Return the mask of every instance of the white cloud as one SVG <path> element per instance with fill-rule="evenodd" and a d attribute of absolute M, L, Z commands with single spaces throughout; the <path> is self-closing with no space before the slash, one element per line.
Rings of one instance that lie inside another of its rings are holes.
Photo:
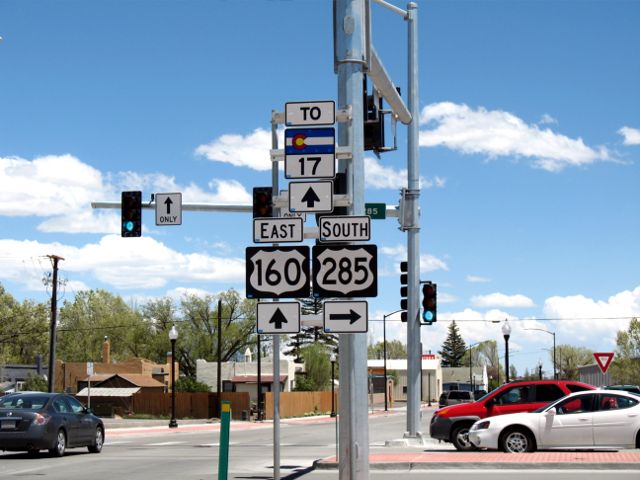
<path fill-rule="evenodd" d="M 203 156 L 212 161 L 218 161 L 240 167 L 247 167 L 256 170 L 270 170 L 272 165 L 269 153 L 272 145 L 271 132 L 261 128 L 257 128 L 251 133 L 245 136 L 237 134 L 226 134 L 219 137 L 208 144 L 204 144 L 197 147 L 195 151 L 196 155 Z"/>
<path fill-rule="evenodd" d="M 521 294 L 511 295 L 507 295 L 500 293 L 494 293 L 487 295 L 479 295 L 471 297 L 471 303 L 475 306 L 482 308 L 498 307 L 505 308 L 529 308 L 535 306 L 534 302 L 529 298 Z"/>
<path fill-rule="evenodd" d="M 448 265 L 442 260 L 430 254 L 422 254 L 420 257 L 420 272 L 429 272 L 437 270 L 443 270 L 448 271 L 449 269 Z M 391 257 L 398 262 L 397 267 L 397 272 L 399 272 L 399 262 L 406 260 L 407 254 L 406 246 L 400 245 L 394 246 L 384 246 L 380 247 L 380 252 L 383 254 Z"/>
<path fill-rule="evenodd" d="M 543 114 L 539 122 L 537 123 L 542 124 L 558 124 L 558 120 L 546 113 L 544 114 Z"/>
<path fill-rule="evenodd" d="M 365 157 L 364 161 L 365 173 L 365 185 L 370 188 L 375 189 L 399 189 L 407 186 L 407 169 L 395 169 L 391 167 L 382 165 L 378 159 L 373 157 Z M 434 187 L 441 188 L 445 186 L 446 180 L 437 176 L 430 180 L 424 177 L 420 177 L 420 184 L 421 188 L 430 188 Z"/>
<path fill-rule="evenodd" d="M 497 110 L 489 111 L 482 107 L 474 110 L 466 105 L 446 102 L 427 105 L 422 111 L 420 120 L 423 125 L 434 128 L 420 131 L 420 145 L 425 147 L 442 146 L 467 154 L 483 154 L 491 158 L 502 156 L 523 157 L 531 159 L 534 166 L 552 172 L 562 171 L 565 167 L 586 165 L 599 161 L 612 160 L 609 151 L 604 147 L 593 148 L 586 145 L 581 138 L 575 139 L 556 133 L 549 129 L 542 129 L 535 125 L 526 124 L 523 120 L 508 112 Z"/>
<path fill-rule="evenodd" d="M 466 275 L 466 280 L 471 283 L 487 283 L 491 282 L 491 279 L 484 277 L 473 275 Z"/>
<path fill-rule="evenodd" d="M 66 259 L 61 265 L 68 272 L 74 272 L 91 275 L 100 281 L 116 288 L 125 289 L 142 289 L 162 287 L 171 281 L 204 282 L 241 282 L 245 275 L 245 260 L 241 258 L 216 257 L 201 253 L 180 253 L 172 249 L 150 237 L 142 237 L 138 239 L 124 239 L 115 235 L 106 235 L 99 242 L 77 247 L 56 243 L 46 244 L 34 241 L 0 240 L 0 258 L 3 258 L 3 267 L 0 271 L 0 278 L 6 279 L 25 284 L 30 280 L 23 275 L 24 269 L 21 259 L 39 257 L 53 253 Z"/>
<path fill-rule="evenodd" d="M 626 145 L 640 145 L 640 129 L 637 129 L 625 126 L 619 129 L 618 133 L 624 137 L 623 143 Z"/>

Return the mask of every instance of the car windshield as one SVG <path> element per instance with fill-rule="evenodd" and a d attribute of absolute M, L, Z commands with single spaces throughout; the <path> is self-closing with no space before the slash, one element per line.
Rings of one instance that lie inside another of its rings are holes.
<path fill-rule="evenodd" d="M 41 409 L 47 402 L 48 398 L 44 396 L 34 396 L 14 395 L 11 395 L 0 398 L 0 409 L 12 409 L 33 410 L 33 411 Z"/>

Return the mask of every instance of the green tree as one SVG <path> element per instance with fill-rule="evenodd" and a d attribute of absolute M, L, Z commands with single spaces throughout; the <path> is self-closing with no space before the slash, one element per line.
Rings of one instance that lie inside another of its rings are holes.
<path fill-rule="evenodd" d="M 559 379 L 568 380 L 579 380 L 579 374 L 578 367 L 590 364 L 593 360 L 593 351 L 584 347 L 577 347 L 565 344 L 556 347 L 556 354 L 558 362 L 557 370 L 558 370 Z M 550 355 L 551 361 L 553 358 L 553 353 L 551 350 Z"/>
<path fill-rule="evenodd" d="M 304 358 L 302 352 L 305 346 L 310 344 L 319 342 L 326 345 L 331 351 L 337 351 L 338 341 L 337 335 L 327 333 L 320 327 L 307 327 L 303 326 L 299 333 L 290 336 L 289 341 L 286 345 L 287 350 L 283 352 L 286 355 L 293 356 L 296 363 L 304 363 Z M 322 299 L 314 297 L 299 298 L 298 300 L 301 304 L 301 315 L 319 314 L 323 312 L 323 301 L 328 299 Z"/>
<path fill-rule="evenodd" d="M 612 377 L 616 383 L 625 384 L 636 384 L 640 383 L 640 319 L 634 318 L 630 321 L 627 331 L 618 331 L 616 341 L 617 346 L 616 355 L 611 366 L 611 373 Z"/>
<path fill-rule="evenodd" d="M 42 376 L 37 375 L 32 373 L 29 373 L 24 383 L 24 390 L 29 391 L 33 391 L 48 392 L 48 381 Z"/>
<path fill-rule="evenodd" d="M 171 298 L 166 297 L 164 298 L 154 299 L 141 306 L 139 312 L 149 334 L 143 349 L 143 357 L 158 363 L 164 363 L 170 347 L 170 341 L 168 335 L 172 326 L 181 320 L 179 316 L 178 310 L 174 302 Z"/>
<path fill-rule="evenodd" d="M 182 377 L 175 381 L 175 392 L 210 392 L 211 390 L 210 386 L 191 377 Z"/>
<path fill-rule="evenodd" d="M 463 366 L 462 361 L 466 349 L 466 345 L 459 333 L 459 331 L 455 321 L 452 321 L 448 328 L 448 335 L 442 346 L 442 350 L 438 352 L 442 360 L 442 366 L 447 367 L 458 367 Z"/>
<path fill-rule="evenodd" d="M 330 388 L 331 382 L 331 370 L 330 353 L 328 347 L 320 343 L 303 346 L 302 354 L 305 361 L 305 373 L 296 377 L 296 391 L 321 391 Z"/>
<path fill-rule="evenodd" d="M 398 340 L 387 341 L 387 359 L 406 359 L 407 357 L 406 345 Z M 368 359 L 384 359 L 384 342 L 378 342 L 377 344 L 368 346 Z"/>

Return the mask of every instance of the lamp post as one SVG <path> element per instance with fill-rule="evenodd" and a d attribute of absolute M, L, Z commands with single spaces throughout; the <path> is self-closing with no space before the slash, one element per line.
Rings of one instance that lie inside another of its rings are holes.
<path fill-rule="evenodd" d="M 508 319 L 505 319 L 502 329 L 503 336 L 505 340 L 505 367 L 506 383 L 509 383 L 510 379 L 509 378 L 509 356 L 508 343 L 511 331 L 511 328 L 508 322 Z"/>
<path fill-rule="evenodd" d="M 330 417 L 336 417 L 335 402 L 335 368 L 336 356 L 333 352 L 330 357 L 331 365 L 331 390 L 332 394 L 331 405 L 331 412 Z"/>
<path fill-rule="evenodd" d="M 556 336 L 555 332 L 554 332 L 539 328 L 525 328 L 522 330 L 532 330 L 544 332 L 553 336 L 553 364 L 554 380 L 558 379 L 557 373 L 556 354 Z"/>
<path fill-rule="evenodd" d="M 388 314 L 383 315 L 383 362 L 384 388 L 384 392 L 385 412 L 389 411 L 388 410 L 388 389 L 387 366 L 387 352 L 386 348 L 387 344 L 386 339 L 386 318 L 397 313 L 405 311 L 402 309 L 400 309 Z"/>
<path fill-rule="evenodd" d="M 169 338 L 171 342 L 171 381 L 172 403 L 172 415 L 171 419 L 169 423 L 169 428 L 177 428 L 178 426 L 176 418 L 176 400 L 175 391 L 175 347 L 176 341 L 178 337 L 178 332 L 174 324 L 169 333 Z"/>

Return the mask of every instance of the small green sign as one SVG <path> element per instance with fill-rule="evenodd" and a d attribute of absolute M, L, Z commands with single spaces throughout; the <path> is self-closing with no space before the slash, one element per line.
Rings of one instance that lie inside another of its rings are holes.
<path fill-rule="evenodd" d="M 365 203 L 365 214 L 371 217 L 371 219 L 386 219 L 386 203 Z"/>

